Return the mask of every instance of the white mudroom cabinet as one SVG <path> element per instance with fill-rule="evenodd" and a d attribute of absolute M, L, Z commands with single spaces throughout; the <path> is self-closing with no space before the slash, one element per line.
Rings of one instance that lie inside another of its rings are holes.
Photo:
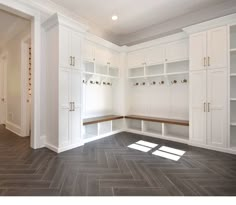
<path fill-rule="evenodd" d="M 227 76 L 228 70 L 228 37 L 227 26 L 216 28 L 206 31 L 190 35 L 190 141 L 194 144 L 200 144 L 224 148 L 227 146 L 227 104 L 228 88 L 227 84 L 228 80 Z"/>
<path fill-rule="evenodd" d="M 46 66 L 47 72 L 47 96 L 47 125 L 46 130 L 47 136 L 45 144 L 49 148 L 59 153 L 60 152 L 77 147 L 83 144 L 82 134 L 81 136 L 82 128 L 82 90 L 81 69 L 82 55 L 81 48 L 83 37 L 83 30 L 79 29 L 78 25 L 75 25 L 71 22 L 67 22 L 64 18 L 59 15 L 54 15 L 46 22 L 44 24 L 45 31 L 47 39 L 46 45 L 46 52 L 47 62 Z"/>

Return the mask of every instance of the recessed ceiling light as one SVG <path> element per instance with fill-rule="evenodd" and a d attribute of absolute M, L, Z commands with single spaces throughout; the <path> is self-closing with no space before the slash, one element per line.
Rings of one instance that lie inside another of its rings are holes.
<path fill-rule="evenodd" d="M 118 20 L 118 16 L 117 15 L 113 15 L 112 18 L 113 22 L 114 21 Z"/>

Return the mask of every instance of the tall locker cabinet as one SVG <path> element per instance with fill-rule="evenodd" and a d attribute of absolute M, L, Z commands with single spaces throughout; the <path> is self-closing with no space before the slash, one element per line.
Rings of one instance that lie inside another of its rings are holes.
<path fill-rule="evenodd" d="M 76 24 L 72 24 L 71 20 L 67 21 L 65 18 L 58 15 L 53 15 L 44 25 L 46 33 L 46 61 L 47 77 L 46 75 L 47 102 L 46 106 L 47 108 L 46 113 L 48 121 L 46 123 L 46 141 L 45 143 L 48 148 L 59 153 L 82 145 L 83 144 L 82 133 L 82 93 L 81 85 L 82 87 L 81 76 L 81 46 L 83 38 L 83 30 Z"/>
<path fill-rule="evenodd" d="M 228 57 L 227 53 L 228 47 L 228 34 L 227 25 L 204 32 L 190 35 L 190 141 L 194 144 L 200 144 L 215 147 L 227 147 L 227 90 L 228 92 L 227 83 Z"/>

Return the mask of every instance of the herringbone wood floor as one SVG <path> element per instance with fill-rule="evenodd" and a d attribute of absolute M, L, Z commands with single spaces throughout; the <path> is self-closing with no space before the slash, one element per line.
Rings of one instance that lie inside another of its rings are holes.
<path fill-rule="evenodd" d="M 214 195 L 236 195 L 236 156 L 216 152 L 192 147 L 185 145 L 146 137 L 127 133 L 122 133 L 94 142 L 87 144 L 83 147 L 72 150 L 58 155 L 46 149 L 35 150 L 29 149 L 29 138 L 23 139 L 8 131 L 4 127 L 0 126 L 0 195 L 5 196 L 17 196 L 21 195 L 26 196 L 56 196 L 60 195 L 65 196 L 95 196 L 99 195 L 106 196 L 142 196 L 146 195 L 157 196 L 190 196 L 199 195 L 203 196 Z M 177 162 L 151 155 L 151 153 L 144 153 L 127 148 L 127 146 L 141 139 L 159 144 L 181 149 L 188 152 Z"/>

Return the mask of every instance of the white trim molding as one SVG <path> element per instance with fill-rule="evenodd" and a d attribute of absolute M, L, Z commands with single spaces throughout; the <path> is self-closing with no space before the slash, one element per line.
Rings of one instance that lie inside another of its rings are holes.
<path fill-rule="evenodd" d="M 22 136 L 21 131 L 21 127 L 20 126 L 8 121 L 6 121 L 6 129 L 10 131 L 19 136 L 23 137 L 25 136 Z"/>

